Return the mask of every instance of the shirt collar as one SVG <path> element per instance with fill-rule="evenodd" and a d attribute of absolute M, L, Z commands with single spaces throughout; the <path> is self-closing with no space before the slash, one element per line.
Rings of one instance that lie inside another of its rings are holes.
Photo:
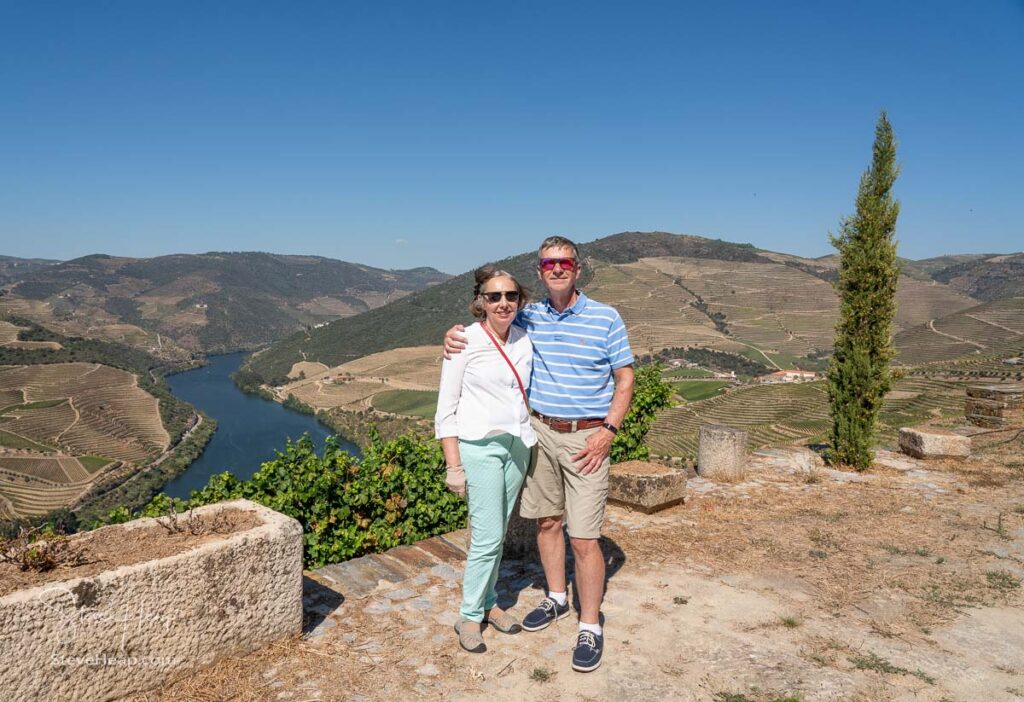
<path fill-rule="evenodd" d="M 577 289 L 576 292 L 577 296 L 577 300 L 574 304 L 567 308 L 561 313 L 554 309 L 550 302 L 550 298 L 545 298 L 545 303 L 549 312 L 553 314 L 570 314 L 568 313 L 579 315 L 586 307 L 588 299 L 586 295 Z"/>

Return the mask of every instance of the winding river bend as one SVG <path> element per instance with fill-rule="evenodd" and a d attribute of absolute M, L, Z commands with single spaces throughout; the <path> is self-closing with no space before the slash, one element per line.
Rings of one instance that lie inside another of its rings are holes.
<path fill-rule="evenodd" d="M 244 360 L 246 353 L 236 353 L 210 357 L 206 366 L 166 377 L 169 387 L 177 397 L 192 404 L 218 421 L 218 428 L 202 455 L 181 475 L 166 485 L 162 491 L 173 497 L 187 498 L 192 490 L 198 490 L 205 486 L 210 476 L 228 470 L 241 479 L 247 479 L 259 469 L 261 463 L 273 459 L 277 450 L 282 450 L 288 439 L 296 439 L 308 432 L 320 451 L 331 432 L 314 418 L 285 408 L 278 403 L 242 393 L 230 378 Z M 361 454 L 355 445 L 342 440 L 340 446 L 356 455 Z"/>

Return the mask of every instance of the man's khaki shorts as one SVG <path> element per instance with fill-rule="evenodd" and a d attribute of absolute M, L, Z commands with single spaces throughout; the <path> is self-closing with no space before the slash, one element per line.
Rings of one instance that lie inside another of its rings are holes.
<path fill-rule="evenodd" d="M 600 429 L 599 427 L 570 433 L 559 433 L 534 417 L 531 421 L 538 440 L 526 479 L 520 506 L 520 516 L 531 519 L 564 515 L 571 538 L 596 539 L 600 537 L 607 497 L 610 459 L 606 458 L 595 472 L 585 475 L 578 473 L 571 457 L 584 448 L 588 437 Z"/>

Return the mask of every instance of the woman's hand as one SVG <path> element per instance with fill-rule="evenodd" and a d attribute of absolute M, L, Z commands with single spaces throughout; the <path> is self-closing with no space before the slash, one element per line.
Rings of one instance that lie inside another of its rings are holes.
<path fill-rule="evenodd" d="M 448 466 L 446 472 L 446 484 L 449 490 L 461 496 L 465 496 L 466 490 L 466 478 L 465 473 L 461 464 L 456 466 Z"/>

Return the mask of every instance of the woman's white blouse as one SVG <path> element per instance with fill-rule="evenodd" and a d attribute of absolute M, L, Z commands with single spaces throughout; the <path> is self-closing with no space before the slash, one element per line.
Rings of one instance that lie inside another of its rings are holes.
<path fill-rule="evenodd" d="M 467 347 L 461 352 L 443 361 L 435 423 L 436 438 L 455 437 L 465 440 L 478 440 L 504 433 L 519 437 L 528 446 L 534 445 L 537 440 L 530 423 L 530 418 L 516 379 L 510 368 L 478 322 L 466 328 Z M 515 366 L 524 386 L 528 390 L 532 368 L 533 352 L 532 344 L 522 328 L 512 325 L 507 342 L 502 349 Z"/>

